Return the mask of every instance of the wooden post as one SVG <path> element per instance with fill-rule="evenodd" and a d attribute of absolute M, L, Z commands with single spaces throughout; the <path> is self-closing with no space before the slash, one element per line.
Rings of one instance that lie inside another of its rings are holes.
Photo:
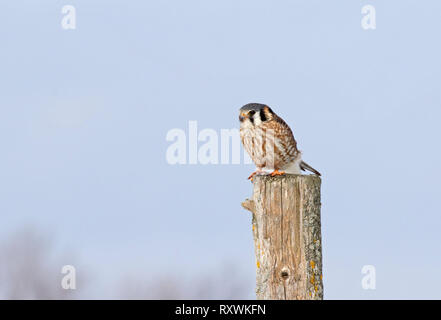
<path fill-rule="evenodd" d="M 320 177 L 313 175 L 288 175 L 272 177 L 267 175 L 254 177 L 254 188 L 252 201 L 248 199 L 241 205 L 253 213 L 252 224 L 257 269 L 256 276 L 256 291 L 257 299 L 272 299 L 276 300 L 295 299 L 323 299 L 321 236 L 320 207 L 320 191 L 321 181 Z"/>

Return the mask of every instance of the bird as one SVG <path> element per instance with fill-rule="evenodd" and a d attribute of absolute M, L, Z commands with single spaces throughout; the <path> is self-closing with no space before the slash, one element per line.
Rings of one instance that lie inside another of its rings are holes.
<path fill-rule="evenodd" d="M 247 178 L 252 181 L 255 175 L 262 175 L 269 174 L 273 176 L 288 174 L 301 174 L 301 171 L 309 171 L 318 176 L 322 174 L 302 160 L 302 152 L 298 150 L 297 143 L 291 130 L 287 123 L 272 110 L 268 105 L 259 103 L 249 103 L 240 108 L 239 112 L 240 130 L 240 137 L 245 150 L 253 161 L 256 166 L 256 170 Z"/>

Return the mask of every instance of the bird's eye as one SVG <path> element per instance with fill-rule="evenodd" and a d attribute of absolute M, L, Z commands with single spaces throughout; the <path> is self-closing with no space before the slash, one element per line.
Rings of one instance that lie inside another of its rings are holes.
<path fill-rule="evenodd" d="M 255 113 L 254 109 L 253 111 L 252 109 L 249 113 L 249 116 L 252 117 Z"/>

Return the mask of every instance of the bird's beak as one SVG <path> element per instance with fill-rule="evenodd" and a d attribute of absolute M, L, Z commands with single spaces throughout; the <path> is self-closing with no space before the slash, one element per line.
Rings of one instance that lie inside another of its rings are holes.
<path fill-rule="evenodd" d="M 239 119 L 241 122 L 246 118 L 246 114 L 245 113 L 241 113 L 239 117 Z"/>
<path fill-rule="evenodd" d="M 241 122 L 245 119 L 243 116 L 239 116 L 240 123 Z"/>

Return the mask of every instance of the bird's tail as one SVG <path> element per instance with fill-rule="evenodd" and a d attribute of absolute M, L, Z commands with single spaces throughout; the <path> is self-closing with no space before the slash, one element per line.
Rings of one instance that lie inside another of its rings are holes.
<path fill-rule="evenodd" d="M 306 163 L 307 162 L 302 161 L 301 160 L 300 165 L 301 170 L 306 171 L 306 170 L 311 172 L 319 176 L 321 176 L 321 174 L 316 170 Z"/>

